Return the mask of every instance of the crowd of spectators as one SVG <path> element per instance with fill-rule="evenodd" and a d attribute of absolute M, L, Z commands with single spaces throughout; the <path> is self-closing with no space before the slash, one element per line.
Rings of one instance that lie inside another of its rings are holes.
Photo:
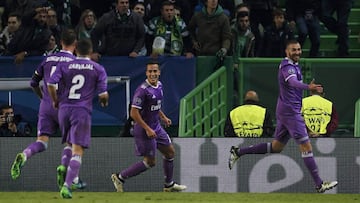
<path fill-rule="evenodd" d="M 65 28 L 75 28 L 79 39 L 86 38 L 91 39 L 94 45 L 93 60 L 98 61 L 102 55 L 135 57 L 139 56 L 180 55 L 191 57 L 201 55 L 215 55 L 221 57 L 232 55 L 236 58 L 243 57 L 284 57 L 284 43 L 290 39 L 297 39 L 302 46 L 308 37 L 311 43 L 309 57 L 319 57 L 320 39 L 320 22 L 322 21 L 329 30 L 338 36 L 338 57 L 349 57 L 349 30 L 347 22 L 353 0 L 345 0 L 343 4 L 333 5 L 325 0 L 285 0 L 284 8 L 279 8 L 279 0 L 166 0 L 110 0 L 96 1 L 74 0 L 8 0 L 0 2 L 3 8 L 0 41 L 0 55 L 15 56 L 15 63 L 21 63 L 25 56 L 46 55 L 56 52 L 61 48 L 59 40 L 60 34 Z M 332 18 L 334 9 L 328 8 L 337 8 L 338 15 L 344 17 L 337 19 Z"/>

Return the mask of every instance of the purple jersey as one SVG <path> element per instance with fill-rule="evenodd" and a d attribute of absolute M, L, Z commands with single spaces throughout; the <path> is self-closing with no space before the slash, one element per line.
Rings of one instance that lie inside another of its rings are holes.
<path fill-rule="evenodd" d="M 63 143 L 65 142 L 80 145 L 86 148 L 90 146 L 91 128 L 91 123 L 92 101 L 95 95 L 95 93 L 100 94 L 107 92 L 107 75 L 104 67 L 95 62 L 92 61 L 88 58 L 83 58 L 77 57 L 75 60 L 67 63 L 60 64 L 53 75 L 49 78 L 48 84 L 58 84 L 64 90 L 59 93 L 59 123 L 62 133 L 63 139 Z"/>
<path fill-rule="evenodd" d="M 308 141 L 308 136 L 306 130 L 305 124 L 302 115 L 301 117 L 302 95 L 303 89 L 299 87 L 294 87 L 289 84 L 289 80 L 295 79 L 302 83 L 302 76 L 300 67 L 298 64 L 287 58 L 285 58 L 281 63 L 279 67 L 278 77 L 279 87 L 279 95 L 277 103 L 276 115 L 277 119 L 277 123 L 275 133 L 275 139 L 279 141 L 285 145 L 292 136 L 298 144 L 300 144 Z M 305 84 L 304 88 L 308 87 Z"/>
<path fill-rule="evenodd" d="M 302 78 L 301 69 L 298 63 L 294 63 L 291 59 L 285 58 L 281 63 L 279 67 L 278 75 L 279 91 L 279 95 L 277 103 L 277 107 L 276 114 L 279 115 L 289 115 L 300 114 L 301 110 L 302 102 L 302 97 L 303 89 L 292 87 L 289 85 L 288 80 L 294 76 L 298 81 L 302 82 Z"/>
<path fill-rule="evenodd" d="M 155 131 L 156 135 L 156 139 L 152 139 L 148 138 L 146 133 L 144 129 L 139 125 L 135 123 L 134 128 L 134 135 L 136 150 L 136 155 L 141 156 L 155 156 L 156 150 L 158 145 L 167 146 L 171 144 L 171 139 L 167 133 L 162 127 L 160 123 L 159 116 L 159 112 L 161 109 L 161 103 L 163 98 L 162 83 L 159 81 L 156 87 L 152 86 L 146 80 L 135 91 L 132 103 L 132 107 L 136 108 L 140 110 L 140 114 L 143 120 Z"/>
<path fill-rule="evenodd" d="M 50 78 L 48 82 L 50 84 L 54 84 L 59 83 L 59 86 L 64 89 L 60 92 L 59 101 L 59 107 L 83 107 L 87 109 L 91 112 L 92 110 L 92 101 L 94 97 L 95 93 L 100 94 L 107 92 L 107 75 L 104 67 L 97 63 L 92 61 L 88 58 L 83 58 L 77 57 L 75 60 L 67 63 L 60 64 L 54 73 Z"/>
<path fill-rule="evenodd" d="M 51 135 L 55 133 L 58 127 L 58 111 L 52 107 L 52 102 L 47 89 L 47 82 L 52 74 L 54 73 L 58 64 L 71 61 L 75 59 L 75 56 L 69 51 L 62 50 L 59 52 L 51 55 L 45 58 L 37 68 L 35 72 L 39 79 L 43 80 L 44 84 L 42 87 L 43 98 L 41 100 L 39 108 L 38 123 L 37 122 L 38 135 Z M 32 78 L 30 85 L 33 87 L 39 86 L 39 82 Z"/>
<path fill-rule="evenodd" d="M 155 87 L 151 85 L 146 81 L 141 84 L 135 91 L 132 103 L 132 107 L 136 108 L 140 110 L 140 113 L 143 119 L 151 128 L 155 130 L 156 126 L 160 124 L 159 116 L 159 112 L 161 109 L 161 105 L 163 97 L 162 85 L 163 84 L 159 81 L 156 87 Z"/>
<path fill-rule="evenodd" d="M 44 84 L 42 87 L 43 96 L 43 100 L 49 102 L 51 106 L 52 104 L 51 99 L 48 92 L 47 87 L 47 83 L 50 77 L 55 71 L 58 64 L 62 62 L 67 62 L 71 61 L 75 59 L 75 57 L 71 52 L 63 50 L 59 52 L 51 55 L 45 58 L 37 68 L 34 73 L 39 76 L 43 80 Z M 33 87 L 39 86 L 38 82 L 32 79 L 30 85 Z"/>

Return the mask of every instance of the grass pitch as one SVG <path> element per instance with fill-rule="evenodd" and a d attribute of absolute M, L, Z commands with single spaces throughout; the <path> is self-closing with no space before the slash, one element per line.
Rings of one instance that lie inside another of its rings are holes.
<path fill-rule="evenodd" d="M 111 203 L 113 202 L 126 203 L 182 203 L 186 202 L 193 203 L 251 203 L 356 203 L 360 201 L 360 194 L 329 194 L 295 193 L 271 193 L 267 194 L 263 193 L 188 193 L 185 192 L 181 193 L 147 192 L 127 192 L 123 193 L 109 192 L 73 192 L 73 198 L 68 200 L 60 197 L 58 192 L 0 192 L 0 203 L 50 203 L 63 202 L 90 203 Z"/>

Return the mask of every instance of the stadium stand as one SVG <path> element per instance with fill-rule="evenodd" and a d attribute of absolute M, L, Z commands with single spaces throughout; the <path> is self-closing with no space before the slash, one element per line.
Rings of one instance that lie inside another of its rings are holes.
<path fill-rule="evenodd" d="M 354 4 L 350 14 L 348 22 L 350 31 L 349 42 L 350 47 L 349 48 L 350 57 L 353 58 L 360 57 L 360 44 L 358 41 L 360 30 L 360 1 L 354 1 Z M 337 36 L 327 30 L 323 23 L 321 23 L 321 34 L 320 39 L 321 37 L 320 46 L 320 56 L 318 57 L 336 57 L 337 44 L 336 43 Z M 303 52 L 304 56 L 308 56 L 309 48 L 310 50 L 310 40 L 306 40 L 306 41 L 303 48 Z"/>

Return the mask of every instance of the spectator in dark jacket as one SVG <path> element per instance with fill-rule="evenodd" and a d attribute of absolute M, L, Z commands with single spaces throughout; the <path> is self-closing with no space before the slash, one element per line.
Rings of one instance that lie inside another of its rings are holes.
<path fill-rule="evenodd" d="M 24 16 L 25 13 L 28 13 L 36 7 L 34 2 L 30 0 L 6 0 L 4 3 L 4 11 L 1 17 L 2 19 L 2 26 L 4 27 L 10 14 L 11 13 L 16 13 L 20 15 L 21 17 Z"/>
<path fill-rule="evenodd" d="M 256 39 L 255 50 L 255 56 L 259 56 L 261 52 L 261 43 L 263 35 L 262 29 L 260 27 L 261 25 L 264 30 L 267 26 L 271 25 L 272 21 L 272 15 L 273 9 L 279 5 L 279 0 L 243 0 L 243 2 L 247 4 L 250 8 L 250 12 L 251 30 L 254 34 Z"/>
<path fill-rule="evenodd" d="M 345 57 L 349 56 L 349 30 L 350 32 L 348 21 L 351 11 L 352 6 L 355 1 L 353 0 L 343 0 L 339 1 L 329 0 L 321 0 L 321 13 L 322 15 L 321 20 L 329 31 L 337 35 L 337 42 L 338 46 L 337 55 L 339 57 Z M 334 19 L 334 15 L 335 11 L 337 17 Z"/>
<path fill-rule="evenodd" d="M 9 16 L 7 21 L 8 23 L 7 25 L 1 33 L 0 36 L 0 55 L 1 55 L 5 54 L 7 49 L 8 45 L 15 35 L 16 32 L 19 28 L 21 24 L 21 17 L 19 14 L 15 13 L 11 13 Z"/>
<path fill-rule="evenodd" d="M 40 56 L 44 53 L 47 48 L 50 36 L 51 36 L 51 31 L 48 29 L 46 21 L 47 21 L 47 15 L 48 7 L 38 7 L 30 12 L 25 14 L 22 19 L 22 23 L 19 29 L 16 33 L 13 39 L 8 46 L 7 55 L 15 55 L 15 64 L 23 63 L 22 62 L 25 56 Z"/>
<path fill-rule="evenodd" d="M 320 43 L 320 25 L 319 18 L 321 9 L 320 8 L 320 0 L 286 0 L 286 11 L 288 19 L 290 23 L 291 28 L 294 29 L 296 24 L 298 35 L 298 40 L 301 46 L 303 46 L 308 35 L 311 42 L 309 57 L 318 57 L 319 53 Z"/>
<path fill-rule="evenodd" d="M 262 52 L 261 56 L 268 57 L 285 57 L 285 48 L 287 40 L 294 39 L 294 35 L 293 28 L 292 30 L 285 19 L 285 12 L 281 9 L 275 9 L 273 12 L 273 23 L 265 29 L 264 36 L 262 42 Z"/>
<path fill-rule="evenodd" d="M 116 9 L 104 14 L 99 20 L 97 24 L 91 34 L 91 40 L 92 38 L 94 52 L 92 55 L 92 59 L 96 61 L 99 60 L 100 54 L 111 56 L 124 56 L 137 57 L 139 52 L 144 45 L 145 33 L 144 25 L 142 17 L 137 13 L 134 12 L 129 9 L 129 0 L 117 0 L 117 5 Z M 98 48 L 101 42 L 101 50 Z"/>
<path fill-rule="evenodd" d="M 193 46 L 198 56 L 213 56 L 215 55 L 225 57 L 230 48 L 231 42 L 231 31 L 229 19 L 224 13 L 223 8 L 219 5 L 217 0 L 206 0 L 205 5 L 200 12 L 194 14 L 189 23 L 188 28 L 193 41 Z"/>
<path fill-rule="evenodd" d="M 58 21 L 57 14 L 55 10 L 51 8 L 48 10 L 47 21 L 47 25 L 50 30 L 55 38 L 57 46 L 61 44 L 60 40 L 62 31 L 66 28 L 65 27 L 59 24 Z"/>

